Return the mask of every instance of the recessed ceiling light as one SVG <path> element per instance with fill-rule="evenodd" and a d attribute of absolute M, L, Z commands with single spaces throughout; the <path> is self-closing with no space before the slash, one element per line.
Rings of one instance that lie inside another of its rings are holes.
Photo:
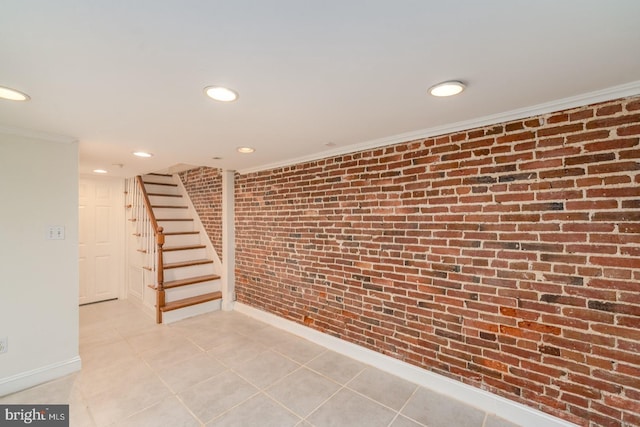
<path fill-rule="evenodd" d="M 92 171 L 95 173 L 100 174 L 104 174 L 109 173 L 106 170 L 102 169 L 96 169 Z"/>
<path fill-rule="evenodd" d="M 465 85 L 459 81 L 447 81 L 438 84 L 431 87 L 428 91 L 431 95 L 439 97 L 446 97 L 456 95 L 460 93 L 465 89 Z"/>
<path fill-rule="evenodd" d="M 219 156 L 215 156 L 211 158 L 214 160 L 220 160 L 223 158 Z"/>
<path fill-rule="evenodd" d="M 225 102 L 231 102 L 237 100 L 239 96 L 238 93 L 230 89 L 220 86 L 210 86 L 205 88 L 205 93 L 211 98 L 218 101 Z"/>
<path fill-rule="evenodd" d="M 31 98 L 27 95 L 14 89 L 9 88 L 0 86 L 0 98 L 8 100 L 17 101 L 26 101 Z"/>
<path fill-rule="evenodd" d="M 240 147 L 236 149 L 239 153 L 248 154 L 252 153 L 256 150 L 254 148 L 248 147 Z"/>
<path fill-rule="evenodd" d="M 154 156 L 150 153 L 139 151 L 135 152 L 133 152 L 133 156 L 134 155 L 138 157 L 147 158 Z"/>

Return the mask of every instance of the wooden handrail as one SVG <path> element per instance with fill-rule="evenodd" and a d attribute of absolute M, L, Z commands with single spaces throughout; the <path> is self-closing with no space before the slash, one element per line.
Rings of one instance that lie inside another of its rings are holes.
<path fill-rule="evenodd" d="M 142 177 L 139 175 L 135 177 L 138 184 L 144 199 L 144 204 L 152 225 L 154 233 L 157 237 L 158 229 L 158 224 L 152 209 L 148 194 L 145 187 Z"/>
<path fill-rule="evenodd" d="M 156 292 L 156 323 L 162 323 L 162 309 L 165 305 L 164 275 L 163 256 L 163 246 L 165 242 L 165 237 L 163 227 L 159 227 L 152 208 L 148 194 L 141 175 L 136 176 L 136 181 L 140 189 L 143 199 L 146 211 L 152 227 L 157 247 L 157 262 L 156 271 L 157 275 Z"/>

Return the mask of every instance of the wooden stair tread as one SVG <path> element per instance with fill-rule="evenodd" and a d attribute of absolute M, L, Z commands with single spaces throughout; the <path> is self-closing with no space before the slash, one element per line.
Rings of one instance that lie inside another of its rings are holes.
<path fill-rule="evenodd" d="M 156 193 L 147 193 L 148 196 L 154 196 L 169 197 L 173 197 L 180 198 L 183 196 L 179 194 L 174 194 Z"/>
<path fill-rule="evenodd" d="M 166 236 L 186 235 L 200 234 L 199 233 L 199 231 L 179 231 L 177 232 L 168 232 L 162 233 Z"/>
<path fill-rule="evenodd" d="M 186 206 L 182 206 L 164 205 L 153 205 L 151 206 L 154 210 L 155 208 L 170 209 L 188 209 L 188 207 Z"/>
<path fill-rule="evenodd" d="M 216 300 L 222 298 L 222 293 L 218 291 L 211 293 L 205 294 L 198 296 L 187 298 L 171 302 L 160 308 L 161 312 L 165 312 L 187 307 L 202 303 Z"/>
<path fill-rule="evenodd" d="M 158 222 L 165 221 L 193 221 L 193 218 L 157 218 L 156 221 Z"/>
<path fill-rule="evenodd" d="M 198 244 L 198 245 L 177 246 L 164 246 L 163 248 L 163 252 L 179 251 L 183 250 L 202 249 L 206 248 L 206 245 L 202 245 Z"/>
<path fill-rule="evenodd" d="M 210 275 L 198 276 L 185 279 L 178 280 L 165 282 L 163 285 L 164 288 L 167 289 L 199 283 L 220 279 L 219 275 L 212 274 Z"/>
<path fill-rule="evenodd" d="M 168 177 L 172 177 L 172 175 L 171 174 L 167 174 L 156 172 L 151 172 L 144 175 L 149 176 L 155 176 Z"/>
<path fill-rule="evenodd" d="M 178 187 L 178 185 L 174 183 L 153 182 L 151 182 L 153 181 L 143 181 L 144 184 L 164 186 L 177 187 Z"/>
<path fill-rule="evenodd" d="M 164 270 L 168 269 L 186 267 L 198 265 L 208 264 L 213 263 L 213 260 L 203 259 L 199 259 L 201 260 L 195 260 L 187 261 L 172 263 L 164 264 Z"/>

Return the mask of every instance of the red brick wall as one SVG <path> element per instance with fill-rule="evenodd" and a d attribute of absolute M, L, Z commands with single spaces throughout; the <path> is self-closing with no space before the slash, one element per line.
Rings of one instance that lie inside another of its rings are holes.
<path fill-rule="evenodd" d="M 222 174 L 220 169 L 205 167 L 201 167 L 180 173 L 179 176 L 185 188 L 218 255 L 221 261 L 223 256 L 222 249 Z"/>
<path fill-rule="evenodd" d="M 616 426 L 640 424 L 640 98 L 635 97 L 482 128 L 266 171 L 236 176 L 236 291 L 238 300 L 324 332 L 539 409 L 581 425 Z"/>

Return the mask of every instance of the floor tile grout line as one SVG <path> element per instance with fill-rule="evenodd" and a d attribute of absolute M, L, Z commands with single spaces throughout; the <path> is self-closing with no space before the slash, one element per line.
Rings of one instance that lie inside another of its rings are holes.
<path fill-rule="evenodd" d="M 397 413 L 396 415 L 401 414 L 401 410 L 402 410 L 420 387 L 414 384 L 415 388 L 411 394 L 407 399 L 400 410 L 397 410 L 377 400 L 372 397 L 366 395 L 359 391 L 349 387 L 349 384 L 353 382 L 364 370 L 353 378 L 346 384 L 342 387 L 345 389 L 355 393 L 383 407 Z M 409 418 L 411 417 L 406 417 Z M 422 423 L 417 423 L 420 424 Z"/>
<path fill-rule="evenodd" d="M 282 407 L 292 414 L 299 418 L 298 423 L 296 423 L 296 425 L 302 421 L 304 421 L 304 416 L 301 415 L 297 413 L 269 394 L 264 390 L 260 392 L 266 396 L 264 397 L 266 397 L 278 405 Z"/>
<path fill-rule="evenodd" d="M 211 358 L 216 362 L 223 366 L 224 370 L 210 377 L 191 385 L 189 388 L 195 387 L 205 382 L 212 380 L 228 371 L 236 373 L 232 368 L 216 357 L 211 353 L 193 341 L 190 337 L 180 334 L 184 338 L 186 339 L 202 351 L 202 353 L 193 356 L 183 361 L 175 363 L 166 367 L 168 369 L 175 365 L 192 359 L 201 355 Z M 208 421 L 204 421 L 193 412 L 189 407 L 186 402 L 184 402 L 180 393 L 184 392 L 185 390 L 181 392 L 174 391 L 174 395 L 193 417 L 203 426 L 217 418 L 215 417 Z M 157 374 L 172 392 L 174 390 L 158 374 Z M 230 408 L 229 410 L 219 415 L 220 416 L 234 408 Z M 251 398 L 250 396 L 248 399 L 240 403 L 241 404 Z"/>
<path fill-rule="evenodd" d="M 257 385 L 244 375 L 237 371 L 233 369 L 230 369 L 233 373 L 239 377 L 259 390 L 262 391 L 267 390 L 265 389 L 276 383 L 271 383 L 264 387 Z M 293 370 L 295 371 L 300 368 L 297 368 Z M 278 383 L 281 380 L 277 380 Z"/>
<path fill-rule="evenodd" d="M 268 393 L 267 389 L 279 383 L 289 376 L 303 368 L 309 369 L 310 371 L 315 373 L 332 382 L 341 386 L 338 390 L 318 406 L 312 410 L 309 414 L 310 415 L 343 388 L 345 388 L 358 394 L 378 404 L 395 412 L 394 420 L 401 414 L 401 410 L 405 407 L 409 400 L 415 393 L 419 386 L 416 386 L 411 395 L 403 405 L 400 410 L 396 410 L 347 386 L 352 382 L 370 367 L 366 366 L 362 369 L 354 376 L 344 384 L 339 383 L 333 379 L 321 373 L 314 370 L 308 366 L 309 363 L 327 353 L 328 349 L 314 357 L 304 364 L 301 364 L 284 353 L 272 348 L 266 351 L 272 351 L 285 357 L 299 365 L 300 366 L 278 380 L 264 387 L 260 388 L 245 376 L 231 367 L 229 368 L 237 375 L 259 389 L 267 396 L 300 418 L 300 415 L 293 411 Z M 256 359 L 254 358 L 246 362 L 248 363 Z M 306 421 L 306 416 L 302 418 Z"/>
<path fill-rule="evenodd" d="M 305 365 L 316 358 L 320 356 L 328 351 L 328 349 L 324 348 L 323 349 L 318 355 L 312 357 L 312 359 L 308 361 L 303 363 L 294 359 L 286 353 L 280 350 L 274 349 L 273 350 L 283 356 L 290 359 L 299 364 L 304 365 Z M 316 344 L 302 338 L 303 341 L 306 342 L 310 343 L 314 345 L 318 345 Z M 299 337 L 298 337 L 293 334 L 290 334 L 294 337 L 301 338 Z"/>
<path fill-rule="evenodd" d="M 399 411 L 398 413 L 397 411 L 394 416 L 391 420 L 387 425 L 387 427 L 391 427 L 396 420 L 400 415 Z"/>
<path fill-rule="evenodd" d="M 127 343 L 134 353 L 137 359 L 147 366 L 153 374 L 166 388 L 169 393 L 169 396 L 162 397 L 160 400 L 153 403 L 145 407 L 140 410 L 135 412 L 124 418 L 111 424 L 122 422 L 136 415 L 161 403 L 168 397 L 172 396 L 177 398 L 177 394 L 163 378 L 159 374 L 157 371 L 142 355 L 143 352 L 137 352 L 135 348 L 125 339 Z M 196 419 L 200 420 L 196 416 Z"/>
<path fill-rule="evenodd" d="M 485 411 L 485 415 L 482 423 L 482 427 L 485 427 L 488 419 L 488 412 Z"/>
<path fill-rule="evenodd" d="M 241 379 L 249 384 L 257 390 L 256 392 L 245 399 L 209 420 L 204 422 L 205 424 L 223 416 L 237 407 L 245 403 L 257 395 L 262 393 L 262 389 L 247 378 L 234 369 L 237 369 L 215 356 L 211 351 L 213 349 L 206 350 L 190 340 L 195 345 L 203 350 L 205 355 L 212 358 L 226 368 L 224 372 L 229 371 Z M 248 363 L 256 359 L 260 355 L 256 353 L 256 355 L 244 363 Z M 219 373 L 219 374 L 198 383 L 199 384 L 217 377 L 223 373 Z M 238 334 L 239 336 L 243 336 L 242 334 Z"/>
<path fill-rule="evenodd" d="M 370 367 L 367 366 L 359 372 L 343 385 L 346 387 L 348 387 L 350 383 L 351 383 L 357 378 L 361 376 L 366 370 L 370 368 Z"/>
<path fill-rule="evenodd" d="M 303 420 L 308 422 L 311 424 L 313 424 L 306 420 L 311 416 L 316 412 L 324 405 L 335 396 L 342 390 L 346 387 L 342 386 L 341 386 L 332 394 L 326 399 L 323 401 L 316 407 L 307 414 L 303 419 Z"/>
<path fill-rule="evenodd" d="M 136 415 L 161 403 L 168 397 L 173 396 L 175 397 L 177 395 L 175 393 L 153 369 L 152 367 L 147 364 L 155 376 L 167 389 L 169 395 L 162 397 L 157 401 L 148 405 L 148 406 L 144 407 L 140 410 L 133 413 L 125 417 L 110 424 L 110 425 L 122 422 Z"/>
<path fill-rule="evenodd" d="M 257 391 L 249 396 L 245 399 L 238 403 L 232 406 L 205 422 L 203 424 L 207 424 L 213 421 L 222 417 L 236 408 L 240 406 L 248 401 L 254 397 L 262 393 L 262 391 L 258 389 L 257 390 Z"/>
<path fill-rule="evenodd" d="M 291 376 L 295 373 L 304 369 L 306 369 L 314 373 L 316 372 L 301 364 L 299 367 L 271 384 L 262 391 L 272 399 L 276 401 L 298 416 L 303 420 L 305 420 L 305 416 L 301 415 L 297 413 L 292 409 L 287 407 L 284 403 L 279 401 L 276 397 L 271 395 L 268 390 L 268 389 L 273 387 L 279 384 L 287 378 Z M 339 386 L 338 390 L 343 387 L 342 385 L 333 380 L 328 379 Z M 309 415 L 318 408 L 316 407 L 307 415 Z M 333 393 L 327 400 L 331 398 L 335 393 Z M 319 408 L 326 400 L 318 406 Z"/>
<path fill-rule="evenodd" d="M 213 355 L 210 355 L 205 352 L 194 355 L 183 360 L 178 361 L 167 366 L 163 369 L 170 369 L 176 367 L 178 364 L 187 362 L 192 360 L 199 356 L 205 356 L 214 359 L 214 361 L 218 363 L 224 367 L 224 369 L 212 376 L 203 379 L 195 383 L 190 385 L 190 387 L 194 387 L 205 382 L 210 380 L 222 374 L 230 369 L 220 361 L 216 359 Z M 150 364 L 147 360 L 140 356 L 139 359 L 149 368 L 172 393 L 176 396 L 182 392 L 175 389 L 167 382 L 162 377 L 159 369 Z"/>
<path fill-rule="evenodd" d="M 325 349 L 322 353 L 318 354 L 308 361 L 301 365 L 302 368 L 306 368 L 328 380 L 341 386 L 338 390 L 318 406 L 311 411 L 303 420 L 306 421 L 308 416 L 312 415 L 316 411 L 342 389 L 347 389 L 361 396 L 390 410 L 395 413 L 392 423 L 399 415 L 405 417 L 421 425 L 421 423 L 403 414 L 402 411 L 420 387 L 414 383 L 415 388 L 411 394 L 403 404 L 401 408 L 397 410 L 375 399 L 349 387 L 351 383 L 368 369 L 377 369 L 365 363 L 363 368 L 350 379 L 343 384 L 308 366 L 308 364 L 325 354 L 330 352 L 330 349 Z M 269 386 L 267 388 L 272 386 L 280 382 L 285 378 L 300 369 L 300 368 L 293 371 L 284 377 L 273 383 Z M 275 350 L 275 351 L 297 363 L 298 362 L 279 350 Z M 293 336 L 308 341 L 294 334 L 288 333 Z M 265 387 L 264 391 L 268 394 Z"/>
<path fill-rule="evenodd" d="M 213 418 L 207 421 L 204 421 L 194 413 L 192 411 L 186 403 L 182 399 L 179 392 L 173 390 L 173 388 L 167 383 L 162 378 L 156 370 L 147 362 L 147 364 L 180 402 L 195 419 L 203 425 L 221 416 L 247 401 L 260 392 L 260 388 L 256 387 L 258 391 L 244 400 L 233 407 Z M 232 367 L 229 366 L 204 349 L 194 342 L 188 337 L 180 334 L 181 337 L 186 339 L 201 350 L 202 354 L 212 358 L 226 369 L 213 376 L 198 382 L 189 387 L 194 387 L 207 381 L 213 380 L 225 372 L 230 371 L 237 375 L 239 374 L 234 371 Z M 177 362 L 166 367 L 167 369 L 174 365 L 187 361 L 199 356 L 200 354 L 197 354 L 183 361 Z M 255 385 L 250 383 L 251 385 L 255 387 Z"/>
<path fill-rule="evenodd" d="M 403 405 L 398 412 L 398 416 L 402 416 L 412 421 L 421 426 L 425 426 L 424 424 L 407 415 L 403 413 L 403 411 L 407 406 L 411 400 L 417 393 L 420 389 L 421 388 L 419 385 L 415 385 L 415 388 L 412 393 L 407 399 Z"/>
<path fill-rule="evenodd" d="M 300 362 L 301 358 L 293 359 L 290 354 L 298 355 L 279 348 L 279 344 L 270 343 L 257 339 L 243 323 L 242 332 L 234 332 L 235 334 L 260 345 L 269 351 L 295 363 L 295 368 L 284 375 L 278 375 L 274 380 L 263 387 L 259 387 L 253 383 L 250 376 L 246 377 L 240 374 L 238 370 L 242 365 L 226 364 L 209 351 L 213 349 L 205 350 L 207 342 L 199 341 L 206 345 L 199 345 L 187 329 L 177 330 L 170 330 L 173 334 L 188 342 L 198 349 L 198 353 L 178 362 L 173 362 L 161 370 L 156 363 L 149 361 L 142 355 L 146 351 L 136 349 L 132 343 L 135 337 L 142 335 L 137 333 L 135 328 L 128 329 L 123 325 L 113 324 L 117 326 L 109 326 L 109 330 L 115 331 L 115 335 L 126 344 L 126 348 L 137 361 L 142 362 L 141 369 L 144 365 L 155 375 L 148 378 L 158 378 L 167 389 L 169 394 L 161 399 L 117 422 L 121 422 L 130 418 L 161 402 L 165 399 L 173 398 L 177 399 L 182 407 L 198 422 L 204 426 L 204 422 L 193 413 L 178 391 L 169 386 L 169 383 L 162 378 L 161 373 L 164 369 L 169 369 L 180 363 L 188 363 L 203 354 L 221 365 L 221 371 L 188 387 L 193 387 L 204 382 L 213 380 L 220 375 L 228 371 L 236 375 L 241 379 L 257 389 L 257 391 L 232 407 L 225 410 L 218 415 L 212 418 L 209 422 L 216 420 L 254 398 L 261 395 L 273 402 L 295 416 L 298 420 L 297 425 L 302 425 L 309 422 L 308 419 L 325 405 L 339 393 L 343 391 L 347 391 L 358 395 L 391 411 L 394 415 L 388 426 L 398 421 L 401 417 L 420 425 L 424 425 L 402 413 L 407 407 L 418 391 L 423 388 L 416 384 L 414 390 L 401 406 L 398 411 L 369 396 L 352 388 L 358 385 L 354 382 L 363 376 L 367 370 L 377 371 L 377 368 L 364 363 L 352 377 L 345 376 L 346 380 L 342 383 L 317 370 L 313 369 L 310 365 L 322 357 L 333 353 L 340 354 L 325 348 L 322 352 L 313 356 L 304 363 Z M 299 415 L 282 402 L 270 394 L 268 390 L 275 385 L 280 383 L 301 369 L 305 369 L 325 380 L 337 385 L 338 388 L 305 416 Z M 85 398 L 86 392 L 80 388 L 79 392 L 86 406 L 89 419 L 95 422 L 91 408 Z M 107 326 L 109 319 L 101 319 L 102 316 L 94 316 L 100 320 L 93 323 L 97 325 Z M 314 343 L 287 331 L 280 331 L 288 336 L 299 338 L 305 342 Z M 481 426 L 487 426 L 489 414 L 485 411 Z M 252 363 L 258 355 L 257 355 L 244 363 Z M 230 324 L 221 327 L 221 329 L 232 328 Z M 125 310 L 119 312 L 126 316 Z M 262 330 L 270 328 L 267 324 Z M 139 330 L 146 330 L 146 325 Z M 369 388 L 364 391 L 368 392 Z M 353 372 L 349 369 L 349 373 Z"/>
<path fill-rule="evenodd" d="M 352 378 L 343 383 L 337 380 L 332 378 L 325 374 L 313 368 L 306 365 L 302 366 L 307 369 L 332 382 L 337 384 L 342 387 L 347 386 L 345 385 L 350 382 L 354 379 Z M 355 374 L 354 378 L 360 374 L 364 369 Z"/>
<path fill-rule="evenodd" d="M 177 392 L 174 397 L 178 400 L 182 407 L 184 407 L 187 411 L 190 414 L 199 422 L 201 426 L 204 426 L 205 424 L 189 407 L 182 399 L 180 395 Z"/>

